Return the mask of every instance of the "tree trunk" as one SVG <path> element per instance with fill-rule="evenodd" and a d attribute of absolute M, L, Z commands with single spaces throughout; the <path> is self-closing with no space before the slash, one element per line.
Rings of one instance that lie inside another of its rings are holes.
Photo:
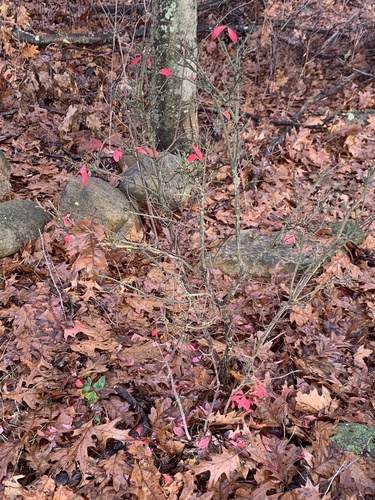
<path fill-rule="evenodd" d="M 196 103 L 196 86 L 195 82 L 197 50 L 196 38 L 197 22 L 197 0 L 156 0 L 153 4 L 153 25 L 154 69 L 155 73 L 152 92 L 152 108 L 151 115 L 153 132 L 158 149 L 174 151 L 191 151 L 191 145 L 196 142 L 198 134 Z M 170 70 L 171 76 L 158 73 L 164 69 Z"/>

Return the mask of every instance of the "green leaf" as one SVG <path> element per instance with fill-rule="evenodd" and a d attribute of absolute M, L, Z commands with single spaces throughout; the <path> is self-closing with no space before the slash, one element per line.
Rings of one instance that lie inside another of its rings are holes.
<path fill-rule="evenodd" d="M 85 395 L 85 396 L 89 405 L 91 405 L 97 401 L 99 399 L 97 394 L 94 392 L 90 392 L 86 394 Z"/>
<path fill-rule="evenodd" d="M 106 380 L 105 376 L 101 376 L 98 381 L 93 384 L 93 388 L 95 391 L 99 391 L 105 387 L 106 385 Z"/>
<path fill-rule="evenodd" d="M 82 394 L 87 394 L 91 389 L 92 391 L 92 381 L 90 377 L 89 376 L 83 385 L 82 388 Z"/>

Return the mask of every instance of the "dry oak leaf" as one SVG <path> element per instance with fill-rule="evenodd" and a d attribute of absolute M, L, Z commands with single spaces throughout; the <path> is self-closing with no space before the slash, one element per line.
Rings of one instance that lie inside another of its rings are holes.
<path fill-rule="evenodd" d="M 91 420 L 73 431 L 73 437 L 78 439 L 72 443 L 69 449 L 63 448 L 57 449 L 50 454 L 50 460 L 59 462 L 59 465 L 69 473 L 76 468 L 78 462 L 82 475 L 89 471 L 91 459 L 88 453 L 88 448 L 95 449 L 98 443 L 101 449 L 105 449 L 106 444 L 109 439 L 123 442 L 129 440 L 129 431 L 118 429 L 115 426 L 122 420 L 122 416 L 110 422 L 101 425 L 95 426 Z"/>
<path fill-rule="evenodd" d="M 298 391 L 296 397 L 296 410 L 310 413 L 311 414 L 317 413 L 321 410 L 329 405 L 332 401 L 331 397 L 328 390 L 323 385 L 321 396 L 318 392 L 316 388 L 307 394 Z"/>
<path fill-rule="evenodd" d="M 354 365 L 362 369 L 368 369 L 368 368 L 364 360 L 364 358 L 365 358 L 369 356 L 373 353 L 373 349 L 366 349 L 363 345 L 358 348 L 356 353 L 354 355 Z"/>
<path fill-rule="evenodd" d="M 208 482 L 208 489 L 213 489 L 223 473 L 229 480 L 234 479 L 231 477 L 234 473 L 241 474 L 243 468 L 241 465 L 238 455 L 234 452 L 229 452 L 228 450 L 224 449 L 222 454 L 210 454 L 211 461 L 203 462 L 190 468 L 192 469 L 196 475 L 205 472 L 210 472 L 210 478 Z M 245 468 L 247 473 L 248 468 Z"/>
<path fill-rule="evenodd" d="M 106 473 L 106 478 L 108 481 L 112 480 L 113 487 L 117 493 L 121 490 L 126 490 L 128 487 L 128 482 L 126 476 L 130 476 L 132 472 L 131 466 L 126 462 L 123 449 L 118 452 L 107 459 L 100 462 L 100 464 L 104 469 Z"/>
<path fill-rule="evenodd" d="M 26 59 L 35 57 L 35 55 L 39 53 L 38 47 L 35 45 L 29 45 L 22 51 L 21 56 L 21 57 Z"/>
<path fill-rule="evenodd" d="M 139 461 L 141 462 L 135 464 L 131 477 L 131 480 L 136 484 L 137 490 L 137 496 L 138 500 L 165 500 L 166 496 L 164 493 L 162 488 L 159 483 L 161 475 L 157 468 L 144 460 Z"/>
<path fill-rule="evenodd" d="M 290 315 L 290 321 L 293 322 L 295 321 L 298 326 L 303 326 L 311 320 L 319 316 L 319 313 L 317 312 L 314 313 L 313 310 L 312 305 L 309 303 L 303 307 L 296 305 L 292 307 Z"/>

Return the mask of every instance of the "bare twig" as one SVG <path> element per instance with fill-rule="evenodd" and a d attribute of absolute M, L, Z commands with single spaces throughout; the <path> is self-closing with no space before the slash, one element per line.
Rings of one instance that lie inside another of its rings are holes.
<path fill-rule="evenodd" d="M 43 235 L 41 231 L 39 229 L 39 234 L 41 243 L 42 251 L 50 276 L 52 282 L 57 293 L 59 297 L 60 304 L 64 320 L 66 320 L 66 315 L 65 313 L 63 299 L 62 294 L 59 287 L 56 282 L 53 272 L 54 271 L 55 271 L 53 263 L 51 263 L 47 254 L 45 247 Z M 58 276 L 59 283 L 62 289 L 62 284 L 60 279 Z"/>

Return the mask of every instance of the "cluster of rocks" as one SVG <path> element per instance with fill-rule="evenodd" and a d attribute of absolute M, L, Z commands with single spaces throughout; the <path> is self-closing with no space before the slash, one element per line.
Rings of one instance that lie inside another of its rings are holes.
<path fill-rule="evenodd" d="M 121 176 L 118 188 L 100 178 L 90 177 L 85 184 L 80 176 L 70 179 L 60 196 L 58 205 L 60 216 L 68 216 L 72 222 L 77 223 L 83 220 L 91 220 L 103 224 L 108 234 L 117 233 L 119 237 L 134 241 L 142 235 L 140 214 L 151 206 L 168 211 L 174 211 L 181 208 L 187 203 L 193 187 L 194 177 L 191 166 L 176 155 L 167 154 L 155 159 L 145 155 L 132 156 L 127 154 L 120 160 L 128 168 Z M 316 262 L 323 263 L 325 255 L 329 256 L 326 245 L 314 240 L 313 233 L 310 237 L 305 234 L 295 235 L 296 244 L 289 245 L 285 240 L 285 232 L 275 232 L 270 235 L 261 235 L 258 231 L 246 230 L 241 232 L 238 244 L 234 235 L 209 254 L 209 263 L 211 267 L 219 269 L 226 274 L 235 277 L 244 272 L 250 275 L 268 277 L 275 268 L 285 273 L 302 272 Z M 50 217 L 37 203 L 29 200 L 14 200 L 0 202 L 0 258 L 14 254 L 28 241 L 37 239 Z M 342 235 L 338 242 L 337 249 L 348 241 L 360 243 L 364 236 L 358 227 L 357 233 L 353 232 L 353 225 L 336 223 L 332 230 Z M 2 152 L 0 158 L 0 201 L 8 198 L 11 193 L 10 179 L 11 169 Z"/>
<path fill-rule="evenodd" d="M 145 155 L 125 155 L 120 161 L 128 167 L 121 177 L 118 188 L 100 178 L 90 177 L 84 186 L 80 176 L 70 179 L 61 194 L 58 204 L 59 213 L 63 216 L 69 215 L 70 220 L 77 223 L 83 220 L 92 220 L 102 224 L 108 233 L 116 233 L 121 237 L 125 238 L 131 235 L 139 234 L 141 226 L 140 219 L 141 210 L 150 204 L 171 211 L 177 210 L 186 204 L 190 196 L 193 185 L 193 177 L 190 165 L 179 157 L 171 154 L 167 154 L 155 159 Z M 11 194 L 11 186 L 10 182 L 11 168 L 3 153 L 0 153 L 0 209 L 0 258 L 14 254 L 28 241 L 37 239 L 46 224 L 51 217 L 35 201 L 14 199 L 7 201 Z"/>

